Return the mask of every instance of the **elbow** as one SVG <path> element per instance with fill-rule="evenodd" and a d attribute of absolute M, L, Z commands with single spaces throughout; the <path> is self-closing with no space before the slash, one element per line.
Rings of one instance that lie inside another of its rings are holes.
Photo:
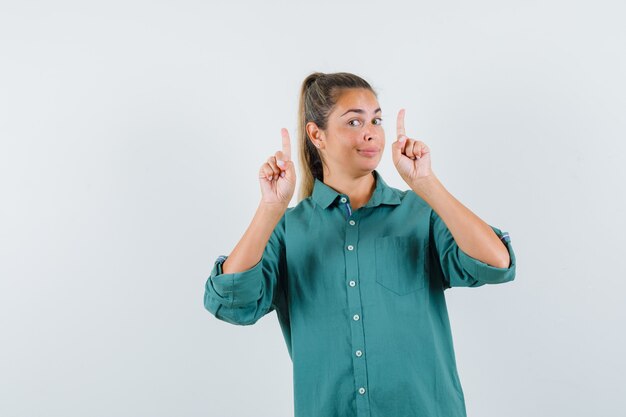
<path fill-rule="evenodd" d="M 511 265 L 511 258 L 507 246 L 503 244 L 502 246 L 498 248 L 497 253 L 492 254 L 496 260 L 491 266 L 502 269 L 508 269 Z"/>
<path fill-rule="evenodd" d="M 497 268 L 506 269 L 510 267 L 511 265 L 511 260 L 509 255 L 507 251 L 504 258 L 502 258 L 492 266 L 493 266 Z"/>

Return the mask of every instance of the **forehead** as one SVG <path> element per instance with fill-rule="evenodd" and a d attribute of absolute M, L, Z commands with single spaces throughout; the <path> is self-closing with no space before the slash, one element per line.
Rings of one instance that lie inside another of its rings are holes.
<path fill-rule="evenodd" d="M 341 91 L 341 94 L 336 103 L 337 110 L 342 112 L 350 108 L 360 108 L 372 113 L 378 106 L 379 108 L 378 100 L 372 91 L 364 88 L 352 88 Z"/>

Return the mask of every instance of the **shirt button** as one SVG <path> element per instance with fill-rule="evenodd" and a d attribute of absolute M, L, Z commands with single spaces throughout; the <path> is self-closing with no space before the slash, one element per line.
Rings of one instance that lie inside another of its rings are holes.
<path fill-rule="evenodd" d="M 360 388 L 359 389 L 359 393 L 363 395 L 365 393 L 365 389 L 366 388 L 362 387 Z"/>
<path fill-rule="evenodd" d="M 353 245 L 348 245 L 348 250 L 352 251 L 354 249 Z"/>
<path fill-rule="evenodd" d="M 360 315 L 356 314 L 353 316 L 353 320 L 358 321 L 360 317 L 358 316 Z"/>
<path fill-rule="evenodd" d="M 355 221 L 354 220 L 350 220 L 349 223 L 349 224 L 354 226 L 355 225 Z"/>
<path fill-rule="evenodd" d="M 353 287 L 357 284 L 356 283 L 354 280 L 350 280 L 352 281 L 349 281 L 349 284 L 352 288 Z"/>
<path fill-rule="evenodd" d="M 360 350 L 358 350 L 355 352 L 357 357 L 361 357 L 362 355 L 362 351 Z"/>
<path fill-rule="evenodd" d="M 346 203 L 347 201 L 348 200 L 344 197 L 343 197 L 340 199 L 341 203 Z"/>

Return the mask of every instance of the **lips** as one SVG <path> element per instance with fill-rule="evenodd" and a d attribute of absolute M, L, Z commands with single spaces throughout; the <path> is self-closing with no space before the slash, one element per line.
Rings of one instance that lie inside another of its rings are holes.
<path fill-rule="evenodd" d="M 365 156 L 373 156 L 375 155 L 380 151 L 376 148 L 363 148 L 365 149 L 360 149 L 357 151 Z"/>

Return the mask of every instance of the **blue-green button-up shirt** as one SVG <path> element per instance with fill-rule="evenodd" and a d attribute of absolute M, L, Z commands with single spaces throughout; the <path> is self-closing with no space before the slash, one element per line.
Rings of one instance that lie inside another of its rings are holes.
<path fill-rule="evenodd" d="M 351 210 L 349 198 L 316 179 L 312 195 L 286 210 L 270 237 L 260 261 L 248 270 L 229 274 L 222 273 L 221 266 L 227 256 L 219 256 L 205 285 L 204 306 L 218 319 L 237 325 L 251 325 L 270 312 L 275 311 L 293 364 L 294 409 L 296 417 L 388 417 L 393 416 L 466 417 L 464 395 L 457 371 L 444 290 L 456 286 L 475 287 L 512 281 L 515 276 L 515 257 L 508 234 L 491 225 L 511 255 L 508 269 L 491 266 L 464 253 L 457 245 L 447 226 L 432 208 L 412 190 L 402 191 L 388 186 L 375 169 L 376 189 L 368 203 L 356 210 Z"/>

